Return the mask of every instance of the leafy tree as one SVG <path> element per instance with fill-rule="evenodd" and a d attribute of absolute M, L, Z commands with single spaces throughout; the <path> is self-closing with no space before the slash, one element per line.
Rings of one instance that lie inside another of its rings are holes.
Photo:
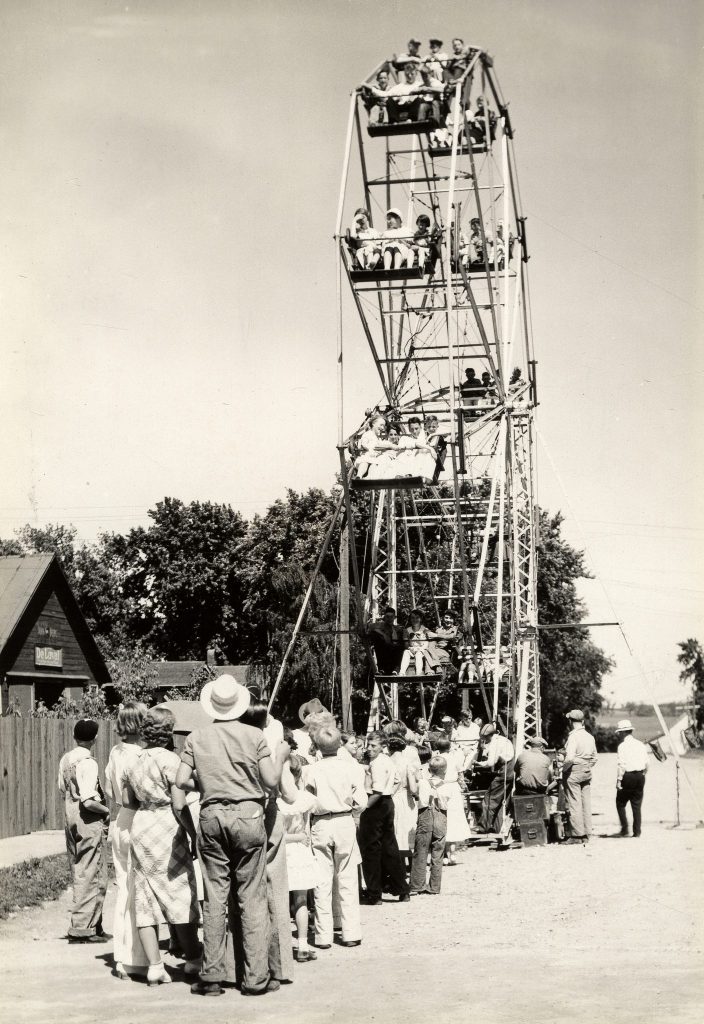
<path fill-rule="evenodd" d="M 700 641 L 690 638 L 685 641 L 679 643 L 680 652 L 676 658 L 683 667 L 680 673 L 680 680 L 692 687 L 692 697 L 695 708 L 696 723 L 698 728 L 704 727 L 704 653 Z"/>
<path fill-rule="evenodd" d="M 588 724 L 592 726 L 602 703 L 600 688 L 602 677 L 613 667 L 613 662 L 592 641 L 586 629 L 542 630 L 540 636 L 540 662 L 541 700 L 544 730 L 550 743 L 561 743 L 566 733 L 565 714 L 572 708 L 582 709 Z M 541 509 L 537 583 L 538 601 L 538 616 L 540 624 L 561 623 L 578 623 L 586 617 L 586 607 L 577 594 L 576 580 L 591 576 L 585 566 L 583 553 L 571 547 L 561 536 L 562 517 L 559 513 L 551 517 Z"/>
<path fill-rule="evenodd" d="M 156 702 L 155 686 L 158 680 L 158 673 L 150 662 L 153 660 L 149 651 L 138 646 L 116 651 L 117 657 L 107 662 L 113 686 L 119 702 L 140 701 L 150 706 Z"/>

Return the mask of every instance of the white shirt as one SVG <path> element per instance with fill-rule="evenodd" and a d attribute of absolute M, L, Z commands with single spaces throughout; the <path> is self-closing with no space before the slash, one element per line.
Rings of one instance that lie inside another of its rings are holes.
<path fill-rule="evenodd" d="M 398 786 L 399 776 L 397 769 L 392 760 L 387 754 L 380 753 L 370 762 L 367 772 L 367 781 L 371 792 L 383 795 L 392 795 Z"/>
<path fill-rule="evenodd" d="M 367 795 L 364 788 L 364 779 L 356 769 L 360 766 L 345 757 L 331 756 L 322 759 L 303 769 L 303 781 L 306 789 L 316 797 L 315 802 L 311 809 L 313 814 L 340 813 L 351 811 L 353 807 L 364 808 L 367 804 Z"/>
<path fill-rule="evenodd" d="M 302 757 L 309 761 L 313 760 L 312 746 L 312 742 L 308 732 L 304 729 L 297 729 L 292 731 L 292 733 L 297 745 L 296 753 Z"/>
<path fill-rule="evenodd" d="M 618 780 L 621 780 L 625 772 L 640 771 L 647 771 L 648 747 L 629 734 L 624 737 L 617 749 Z"/>
<path fill-rule="evenodd" d="M 58 787 L 60 792 L 81 803 L 90 799 L 98 801 L 102 800 L 99 783 L 97 762 L 88 749 L 79 746 L 66 753 L 59 762 L 58 775 Z M 72 782 L 75 778 L 75 790 Z"/>
<path fill-rule="evenodd" d="M 117 805 L 122 806 L 122 791 L 128 768 L 134 763 L 142 748 L 137 744 L 120 741 L 111 750 L 105 772 L 105 792 Z"/>
<path fill-rule="evenodd" d="M 509 764 L 513 757 L 514 751 L 512 743 L 505 737 L 495 732 L 492 736 L 489 743 L 484 747 L 484 754 L 481 764 L 485 765 L 492 768 L 496 767 L 498 760 Z"/>

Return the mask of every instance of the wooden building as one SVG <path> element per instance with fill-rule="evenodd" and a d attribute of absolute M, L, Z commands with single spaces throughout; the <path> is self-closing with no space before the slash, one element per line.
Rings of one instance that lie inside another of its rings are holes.
<path fill-rule="evenodd" d="M 15 706 L 25 716 L 41 701 L 48 707 L 53 706 L 64 692 L 77 700 L 89 686 L 101 686 L 110 682 L 109 671 L 56 557 L 51 554 L 0 557 L 0 673 L 2 714 L 7 715 Z"/>

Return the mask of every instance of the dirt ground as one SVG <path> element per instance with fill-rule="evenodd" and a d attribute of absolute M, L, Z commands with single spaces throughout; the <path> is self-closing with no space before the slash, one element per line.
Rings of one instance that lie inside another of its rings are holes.
<path fill-rule="evenodd" d="M 414 897 L 410 904 L 362 907 L 364 938 L 361 948 L 320 951 L 317 963 L 297 966 L 295 983 L 262 998 L 245 1000 L 234 989 L 216 1000 L 192 997 L 184 981 L 150 990 L 144 983 L 119 981 L 111 976 L 109 947 L 66 945 L 68 899 L 18 915 L 0 926 L 0 961 L 4 969 L 0 1006 L 5 1020 L 30 1024 L 106 1021 L 143 1024 L 188 1016 L 190 1022 L 280 1021 L 322 1024 L 375 1021 L 404 1024 L 410 1020 L 476 1019 L 488 1024 L 630 1022 L 701 1022 L 704 999 L 704 829 L 694 829 L 695 807 L 687 790 L 682 791 L 682 827 L 673 830 L 675 782 L 672 763 L 652 765 L 646 788 L 643 835 L 639 840 L 606 838 L 617 827 L 614 803 L 615 755 L 601 756 L 594 785 L 595 837 L 589 847 L 546 847 L 494 853 L 481 846 L 460 852 L 461 865 L 445 870 L 441 897 Z M 687 762 L 687 771 L 704 803 L 704 759 Z"/>

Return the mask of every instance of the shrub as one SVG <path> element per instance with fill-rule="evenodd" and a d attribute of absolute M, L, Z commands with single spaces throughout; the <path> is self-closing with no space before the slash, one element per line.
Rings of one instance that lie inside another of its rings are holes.
<path fill-rule="evenodd" d="M 594 731 L 594 735 L 598 753 L 616 752 L 620 740 L 619 736 L 614 727 L 597 725 Z"/>

